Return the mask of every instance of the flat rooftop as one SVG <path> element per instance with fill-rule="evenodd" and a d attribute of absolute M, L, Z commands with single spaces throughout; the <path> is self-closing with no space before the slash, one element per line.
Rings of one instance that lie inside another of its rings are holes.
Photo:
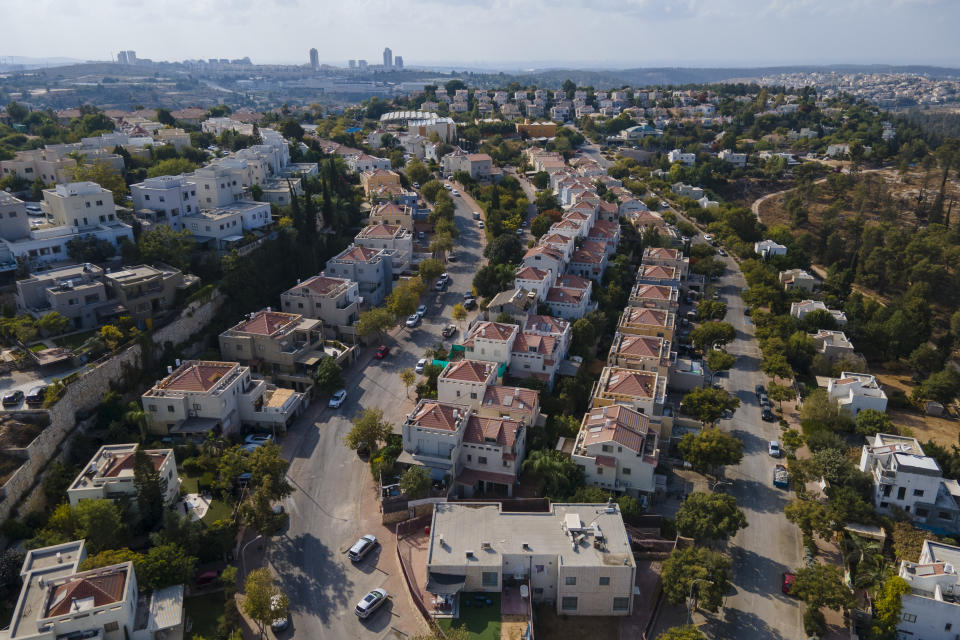
<path fill-rule="evenodd" d="M 442 503 L 435 505 L 427 567 L 460 567 L 472 564 L 501 567 L 504 555 L 556 555 L 562 565 L 589 566 L 635 566 L 628 537 L 617 504 L 553 504 L 550 513 L 520 513 L 502 512 L 500 503 L 472 504 Z M 593 544 L 599 537 L 605 543 L 599 547 Z M 467 558 L 466 551 L 472 551 L 473 558 Z"/>

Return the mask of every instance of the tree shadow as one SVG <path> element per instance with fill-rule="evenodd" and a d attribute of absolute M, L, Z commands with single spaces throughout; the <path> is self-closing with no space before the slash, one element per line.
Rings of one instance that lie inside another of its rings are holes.
<path fill-rule="evenodd" d="M 732 581 L 738 589 L 770 597 L 782 596 L 785 600 L 787 597 L 781 591 L 782 574 L 792 568 L 770 558 L 740 547 L 731 547 L 728 554 L 733 558 L 734 574 Z"/>
<path fill-rule="evenodd" d="M 706 622 L 701 628 L 709 638 L 720 639 L 740 640 L 748 638 L 752 639 L 775 640 L 784 640 L 784 636 L 756 614 L 735 609 L 727 609 L 720 615 L 708 618 Z"/>
<path fill-rule="evenodd" d="M 769 483 L 750 479 L 737 480 L 734 484 L 733 490 L 729 492 L 736 497 L 741 506 L 747 505 L 750 510 L 761 512 L 772 513 L 781 513 L 788 501 L 788 496 L 786 492 L 772 487 L 772 472 Z"/>
<path fill-rule="evenodd" d="M 347 605 L 348 594 L 352 591 L 353 581 L 346 572 L 337 554 L 311 534 L 301 534 L 292 538 L 288 536 L 274 538 L 270 550 L 270 561 L 279 577 L 281 587 L 289 597 L 291 611 L 300 615 L 315 615 L 326 624 Z"/>

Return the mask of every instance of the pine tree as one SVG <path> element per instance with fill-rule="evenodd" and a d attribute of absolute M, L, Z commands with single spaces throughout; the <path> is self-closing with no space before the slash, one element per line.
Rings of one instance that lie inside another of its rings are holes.
<path fill-rule="evenodd" d="M 164 498 L 167 488 L 167 480 L 161 477 L 152 460 L 143 449 L 138 448 L 134 455 L 134 483 L 139 514 L 146 530 L 150 530 L 160 522 L 164 509 Z"/>

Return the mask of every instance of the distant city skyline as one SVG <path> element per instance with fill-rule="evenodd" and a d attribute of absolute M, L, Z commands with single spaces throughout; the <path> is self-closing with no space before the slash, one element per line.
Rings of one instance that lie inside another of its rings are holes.
<path fill-rule="evenodd" d="M 402 40 L 406 66 L 440 66 L 513 69 L 555 66 L 606 68 L 669 66 L 727 67 L 838 64 L 924 64 L 960 67 L 960 42 L 953 33 L 960 22 L 960 4 L 952 0 L 594 0 L 467 0 L 365 0 L 360 4 L 297 0 L 239 1 L 226 14 L 214 0 L 168 0 L 163 3 L 123 0 L 95 0 L 79 5 L 47 0 L 14 4 L 4 10 L 8 25 L 38 25 L 45 37 L 36 38 L 37 29 L 9 29 L 0 55 L 89 60 L 114 60 L 120 50 L 135 49 L 139 58 L 170 60 L 250 57 L 254 63 L 310 64 L 306 53 L 315 46 L 319 63 L 346 67 L 348 59 L 378 60 L 385 44 Z M 320 43 L 314 27 L 319 21 L 329 26 Z"/>

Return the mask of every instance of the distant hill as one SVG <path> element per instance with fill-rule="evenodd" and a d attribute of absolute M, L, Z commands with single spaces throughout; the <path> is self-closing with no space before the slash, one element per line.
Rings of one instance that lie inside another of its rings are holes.
<path fill-rule="evenodd" d="M 0 55 L 0 71 L 10 71 L 69 65 L 81 63 L 83 61 L 73 58 L 58 57 L 44 58 Z"/>

